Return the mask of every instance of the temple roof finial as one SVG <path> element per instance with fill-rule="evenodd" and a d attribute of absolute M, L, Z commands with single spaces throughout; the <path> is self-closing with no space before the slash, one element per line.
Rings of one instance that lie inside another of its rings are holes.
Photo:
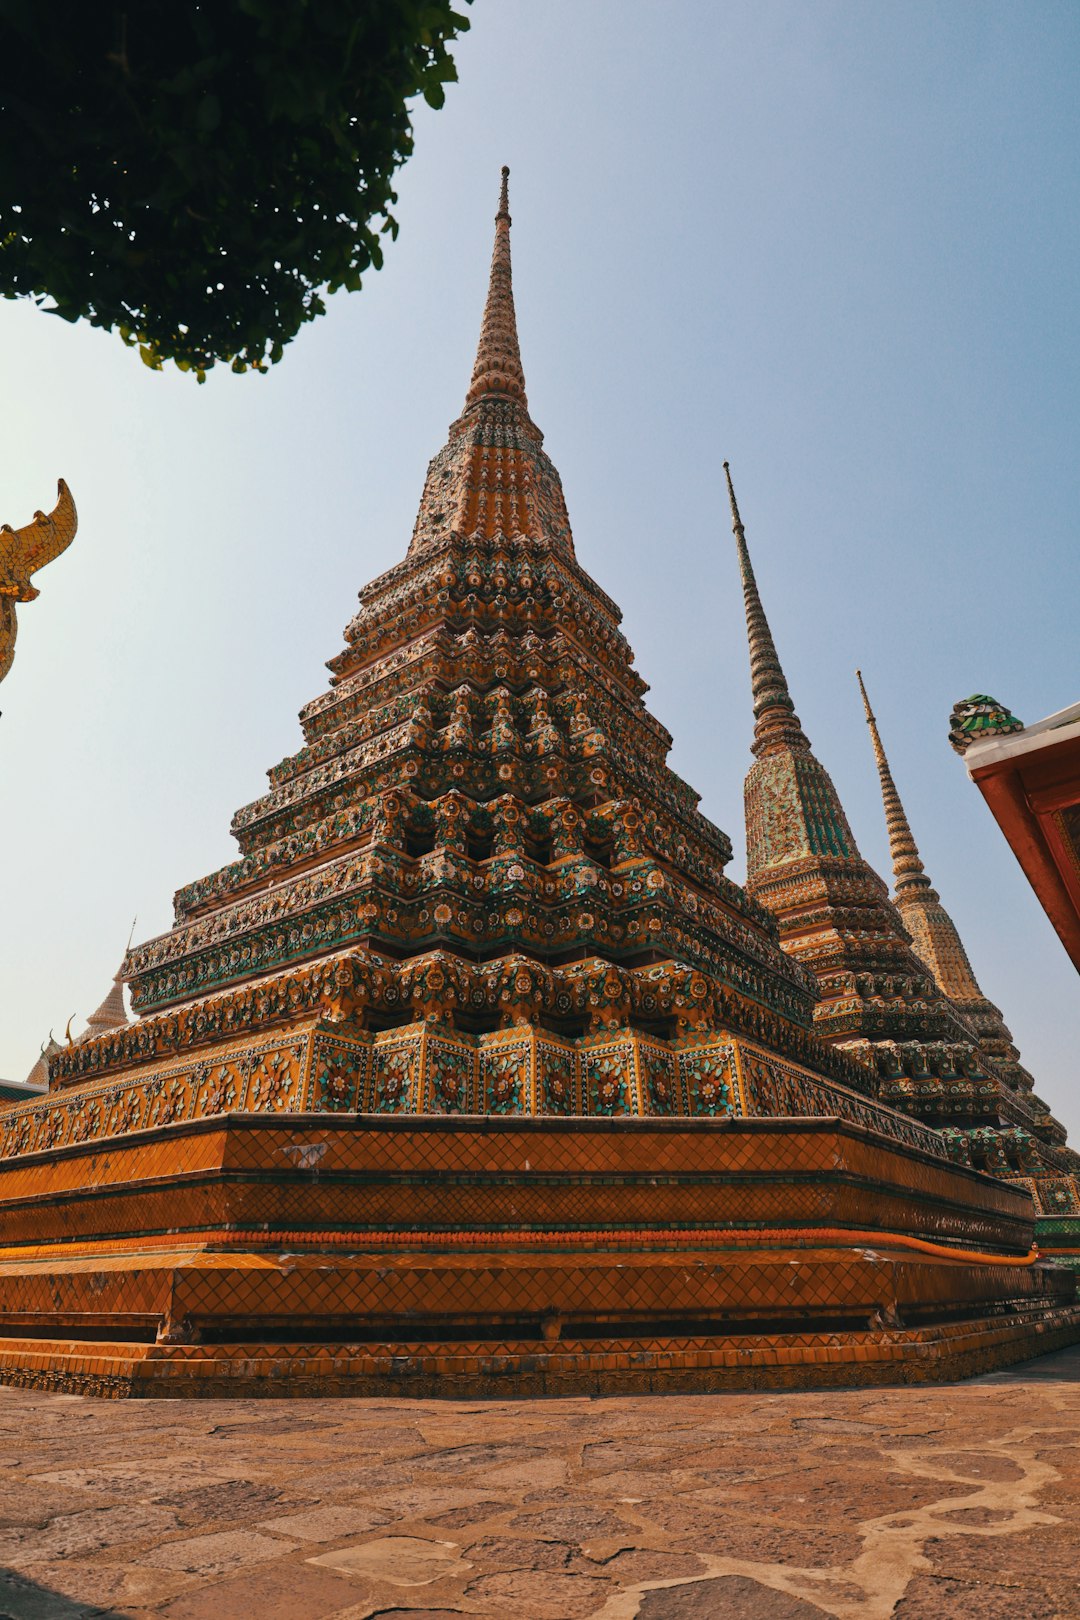
<path fill-rule="evenodd" d="M 860 670 L 855 671 L 863 702 L 879 776 L 885 812 L 897 897 L 913 889 L 928 889 L 932 886 L 925 871 L 899 795 L 894 782 Z"/>
<path fill-rule="evenodd" d="M 735 495 L 729 464 L 726 460 L 723 464 L 726 479 L 743 586 L 750 656 L 755 729 L 753 751 L 756 755 L 772 752 L 783 746 L 809 747 L 793 704 L 761 601 L 751 563 L 744 530 Z"/>
<path fill-rule="evenodd" d="M 491 396 L 515 401 L 527 411 L 527 400 L 518 340 L 512 284 L 508 190 L 509 167 L 503 166 L 489 283 L 477 353 L 465 405 L 465 411 Z"/>

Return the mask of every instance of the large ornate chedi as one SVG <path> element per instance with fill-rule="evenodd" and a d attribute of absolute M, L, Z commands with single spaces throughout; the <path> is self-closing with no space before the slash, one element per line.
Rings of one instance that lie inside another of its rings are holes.
<path fill-rule="evenodd" d="M 1028 1194 L 949 1160 L 941 1134 L 875 1099 L 871 1069 L 814 1029 L 815 977 L 784 948 L 773 914 L 723 875 L 731 847 L 667 763 L 670 736 L 649 713 L 615 605 L 578 564 L 559 479 L 529 413 L 514 317 L 505 170 L 486 307 L 466 406 L 429 469 L 408 556 L 363 591 L 327 691 L 303 711 L 304 747 L 270 771 L 270 790 L 235 816 L 240 859 L 177 893 L 175 927 L 129 952 L 125 970 L 136 1017 L 52 1054 L 48 1097 L 0 1110 L 0 1378 L 106 1393 L 592 1391 L 953 1376 L 1065 1342 L 1080 1330 L 1072 1276 L 1038 1260 Z"/>
<path fill-rule="evenodd" d="M 859 678 L 883 795 L 895 881 L 895 898 L 860 853 L 832 779 L 813 752 L 796 712 L 763 608 L 729 471 L 725 466 L 746 609 L 755 722 L 752 766 L 745 785 L 749 891 L 776 915 L 784 949 L 814 973 L 820 991 L 814 1027 L 832 1046 L 866 1063 L 872 1093 L 898 1110 L 939 1129 L 952 1159 L 1025 1185 L 1037 1200 L 1039 1246 L 1075 1263 L 1080 1261 L 1080 1222 L 1068 1218 L 1077 1209 L 1074 1179 L 1080 1160 L 1066 1145 L 1066 1132 L 1036 1093 L 998 1008 L 982 994 L 954 924 L 927 876 L 893 780 L 864 687 Z"/>

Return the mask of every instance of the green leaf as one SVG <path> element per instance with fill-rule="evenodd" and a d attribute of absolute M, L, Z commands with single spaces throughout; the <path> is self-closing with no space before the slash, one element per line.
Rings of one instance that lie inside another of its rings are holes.
<path fill-rule="evenodd" d="M 217 128 L 221 120 L 221 106 L 218 97 L 212 94 L 206 94 L 200 103 L 196 117 L 197 128 L 205 132 L 211 132 Z"/>
<path fill-rule="evenodd" d="M 51 0 L 49 7 L 18 4 L 19 26 L 4 37 L 5 128 L 0 160 L 0 296 L 45 300 L 51 313 L 113 331 L 153 370 L 170 361 L 201 381 L 216 363 L 266 371 L 305 323 L 323 314 L 329 288 L 357 290 L 368 267 L 381 265 L 380 238 L 396 236 L 394 176 L 413 148 L 410 108 L 419 96 L 438 108 L 456 74 L 450 46 L 469 25 L 456 0 L 239 0 L 210 6 L 205 0 L 139 0 L 126 60 L 117 58 L 114 9 L 77 0 Z M 49 83 L 48 107 L 24 87 Z"/>

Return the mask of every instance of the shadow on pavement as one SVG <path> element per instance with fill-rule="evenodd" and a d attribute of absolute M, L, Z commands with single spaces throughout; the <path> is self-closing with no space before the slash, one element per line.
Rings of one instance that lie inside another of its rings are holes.
<path fill-rule="evenodd" d="M 128 1616 L 122 1612 L 73 1599 L 51 1590 L 12 1570 L 0 1568 L 0 1620 L 129 1620 Z"/>
<path fill-rule="evenodd" d="M 1042 1357 L 1024 1362 L 992 1374 L 985 1375 L 981 1381 L 1043 1382 L 1080 1383 L 1080 1344 L 1054 1352 Z"/>

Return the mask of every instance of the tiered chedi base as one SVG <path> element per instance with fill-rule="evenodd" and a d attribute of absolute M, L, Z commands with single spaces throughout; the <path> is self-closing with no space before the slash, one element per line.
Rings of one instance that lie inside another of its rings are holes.
<path fill-rule="evenodd" d="M 1042 1352 L 1075 1338 L 1080 1317 L 1070 1273 L 1030 1261 L 1030 1202 L 1004 1185 L 838 1120 L 607 1120 L 343 1117 L 245 1115 L 153 1128 L 117 1142 L 51 1150 L 0 1172 L 1 1379 L 22 1385 L 113 1395 L 563 1394 L 922 1381 L 962 1376 Z"/>
<path fill-rule="evenodd" d="M 957 1377 L 1039 1353 L 1080 1336 L 1073 1276 L 1031 1254 L 1032 1206 L 1024 1193 L 947 1161 L 939 1135 L 721 1028 L 664 1039 L 625 1029 L 572 1040 L 527 1026 L 464 1037 L 426 1023 L 379 1031 L 350 1030 L 317 1018 L 78 1085 L 0 1117 L 0 1381 L 109 1395 L 332 1394 L 555 1394 L 924 1380 Z"/>

